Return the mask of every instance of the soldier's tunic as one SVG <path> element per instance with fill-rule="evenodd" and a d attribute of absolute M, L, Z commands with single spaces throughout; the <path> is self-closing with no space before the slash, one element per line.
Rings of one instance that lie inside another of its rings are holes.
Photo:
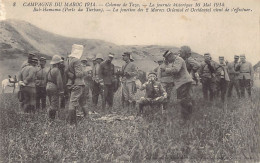
<path fill-rule="evenodd" d="M 45 109 L 46 107 L 46 78 L 47 73 L 46 69 L 39 66 L 38 68 L 37 66 L 36 73 L 36 78 L 35 82 L 36 86 L 36 108 L 38 109 L 43 108 L 41 109 Z M 41 107 L 40 106 L 41 103 Z"/>
<path fill-rule="evenodd" d="M 67 86 L 69 88 L 70 94 L 69 112 L 68 121 L 72 124 L 76 123 L 76 110 L 80 108 L 80 106 L 85 117 L 86 115 L 86 108 L 87 110 L 86 102 L 86 98 L 84 97 L 85 93 L 84 94 L 85 88 L 84 90 L 85 85 L 84 80 L 84 74 L 82 68 L 81 62 L 78 58 L 72 57 L 68 57 L 67 61 L 65 63 L 65 71 L 67 74 L 68 79 Z"/>
<path fill-rule="evenodd" d="M 151 82 L 147 81 L 149 82 L 145 82 L 141 87 L 140 90 L 144 90 L 145 88 L 145 97 L 140 97 L 142 98 L 138 101 L 139 107 L 140 114 L 141 113 L 143 113 L 143 107 L 147 105 L 157 105 L 165 104 L 167 101 L 167 94 L 165 90 L 161 84 L 161 83 L 157 81 Z"/>
<path fill-rule="evenodd" d="M 203 96 L 205 100 L 208 100 L 208 93 L 209 91 L 210 100 L 211 102 L 214 98 L 214 94 L 216 93 L 216 77 L 215 72 L 217 67 L 219 67 L 219 64 L 214 61 L 213 62 L 211 59 L 210 64 L 203 63 L 200 68 L 199 72 L 200 78 L 201 76 L 201 80 L 202 86 Z"/>
<path fill-rule="evenodd" d="M 124 101 L 131 104 L 134 102 L 135 102 L 134 96 L 135 88 L 135 78 L 137 75 L 137 69 L 134 63 L 129 61 L 130 62 L 126 62 L 122 67 L 122 74 L 128 73 L 130 75 L 123 75 L 122 80 L 122 101 Z"/>
<path fill-rule="evenodd" d="M 50 104 L 49 114 L 49 118 L 54 119 L 55 119 L 56 113 L 60 107 L 59 104 L 59 94 L 65 93 L 64 92 L 64 90 L 62 76 L 60 71 L 59 68 L 55 67 L 52 68 L 51 67 L 47 73 L 47 83 L 46 90 L 47 94 Z"/>
<path fill-rule="evenodd" d="M 165 63 L 165 62 L 159 66 L 157 70 L 158 70 L 157 73 L 158 80 L 162 85 L 164 89 L 167 93 L 167 99 L 165 104 L 164 105 L 164 109 L 167 109 L 171 98 L 172 92 L 174 86 L 174 82 L 173 79 L 172 74 L 166 73 L 165 71 L 163 72 L 162 73 L 161 68 L 167 68 L 171 67 L 171 64 Z"/>
<path fill-rule="evenodd" d="M 103 80 L 100 79 L 100 65 L 101 64 L 97 63 L 93 66 L 93 74 L 92 81 L 93 79 L 92 95 L 92 100 L 94 107 L 96 107 L 98 103 L 99 94 L 101 96 L 102 106 L 104 106 L 104 91 L 102 85 L 99 83 Z"/>
<path fill-rule="evenodd" d="M 246 61 L 247 62 L 242 63 L 236 67 L 236 70 L 239 71 L 239 75 L 238 76 L 240 88 L 241 93 L 241 97 L 245 97 L 245 88 L 247 91 L 249 96 L 251 97 L 251 90 L 252 84 L 251 86 L 251 81 L 253 81 L 254 77 L 254 71 L 251 63 Z"/>
<path fill-rule="evenodd" d="M 90 66 L 83 66 L 84 79 L 85 85 L 85 91 L 86 89 L 85 94 L 86 92 L 85 96 L 88 100 L 89 99 L 89 95 L 90 89 L 92 85 L 92 67 Z"/>
<path fill-rule="evenodd" d="M 102 81 L 104 84 L 104 104 L 103 108 L 105 108 L 106 102 L 110 108 L 111 107 L 113 106 L 114 87 L 114 86 L 113 82 L 115 77 L 115 73 L 114 64 L 111 63 L 106 60 L 100 64 L 100 78 L 104 81 Z"/>
<path fill-rule="evenodd" d="M 195 74 L 199 69 L 200 67 L 200 63 L 195 60 L 194 58 L 190 57 L 185 60 L 185 61 L 187 69 L 187 71 L 191 74 L 192 78 L 196 83 L 197 84 L 198 84 L 198 80 Z"/>
<path fill-rule="evenodd" d="M 35 93 L 36 95 L 35 87 L 36 69 L 36 67 L 35 67 L 30 64 L 24 66 L 21 71 L 18 75 L 18 80 L 24 82 L 25 86 L 21 86 L 21 88 L 23 92 L 23 96 L 24 98 L 21 105 L 23 109 L 24 112 L 28 112 L 33 111 L 34 113 L 35 109 L 36 102 L 35 99 Z"/>
<path fill-rule="evenodd" d="M 180 101 L 180 105 L 182 106 L 182 116 L 184 119 L 188 119 L 192 111 L 192 78 L 188 72 L 186 66 L 185 62 L 181 57 L 177 56 L 176 57 L 173 63 L 171 63 L 171 67 L 165 69 L 166 73 L 172 74 L 175 86 L 176 86 L 177 92 L 177 99 L 181 100 Z"/>
<path fill-rule="evenodd" d="M 236 67 L 238 66 L 238 62 L 235 63 L 234 61 L 232 62 L 227 65 L 228 67 L 228 72 L 230 80 L 228 91 L 227 96 L 230 97 L 231 97 L 233 88 L 234 86 L 237 93 L 237 95 L 240 99 L 239 81 L 238 77 L 239 73 L 240 72 L 236 71 Z"/>
<path fill-rule="evenodd" d="M 225 101 L 225 97 L 228 86 L 228 84 L 230 80 L 227 70 L 227 66 L 224 64 L 220 64 L 219 67 L 216 68 L 216 77 L 217 91 L 217 95 L 221 95 L 220 96 L 223 103 Z"/>

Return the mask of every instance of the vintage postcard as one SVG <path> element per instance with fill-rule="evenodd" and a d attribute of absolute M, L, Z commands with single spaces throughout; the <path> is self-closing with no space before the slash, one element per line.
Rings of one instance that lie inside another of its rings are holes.
<path fill-rule="evenodd" d="M 0 73 L 1 87 L 0 102 L 1 162 L 162 162 L 260 162 L 259 110 L 260 80 L 260 0 L 108 0 L 0 0 Z"/>

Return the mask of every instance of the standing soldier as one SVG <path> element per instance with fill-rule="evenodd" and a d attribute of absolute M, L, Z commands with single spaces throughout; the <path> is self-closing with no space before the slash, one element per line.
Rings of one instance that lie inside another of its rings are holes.
<path fill-rule="evenodd" d="M 222 102 L 224 102 L 225 101 L 225 97 L 229 81 L 230 81 L 227 70 L 227 67 L 224 60 L 224 56 L 219 56 L 219 67 L 217 67 L 216 72 L 217 95 L 220 95 L 221 97 Z"/>
<path fill-rule="evenodd" d="M 63 61 L 59 55 L 54 55 L 50 63 L 51 66 L 48 72 L 47 73 L 47 83 L 46 90 L 48 98 L 50 102 L 49 117 L 51 120 L 55 119 L 56 115 L 56 113 L 60 107 L 59 104 L 59 97 L 62 96 L 60 97 L 64 96 L 64 90 L 61 72 L 60 73 L 59 64 Z"/>
<path fill-rule="evenodd" d="M 99 95 L 101 96 L 102 106 L 103 108 L 104 104 L 103 89 L 102 80 L 100 78 L 100 67 L 101 61 L 102 63 L 104 59 L 102 54 L 100 53 L 99 52 L 96 56 L 95 61 L 94 59 L 95 64 L 93 66 L 93 72 L 92 77 L 93 83 L 92 96 L 92 100 L 94 107 L 95 111 L 97 108 L 97 107 Z"/>
<path fill-rule="evenodd" d="M 47 73 L 45 68 L 46 62 L 46 58 L 42 57 L 41 57 L 39 61 L 40 61 L 38 68 L 37 66 L 36 74 L 36 78 L 35 82 L 36 86 L 36 109 L 40 110 L 40 109 L 42 106 L 42 110 L 45 110 L 46 106 L 46 75 Z M 41 107 L 40 107 L 40 103 L 41 103 Z"/>
<path fill-rule="evenodd" d="M 69 108 L 68 119 L 70 125 L 77 124 L 76 115 L 76 111 L 77 109 L 78 111 L 80 106 L 85 117 L 86 115 L 86 105 L 86 101 L 83 96 L 84 92 L 85 83 L 84 82 L 84 75 L 80 59 L 82 55 L 83 51 L 83 46 L 81 45 L 73 44 L 71 53 L 68 57 L 66 62 L 65 63 L 65 72 L 67 76 L 68 80 L 67 82 L 67 86 L 70 92 Z"/>
<path fill-rule="evenodd" d="M 228 91 L 227 97 L 229 97 L 230 98 L 232 94 L 233 86 L 234 86 L 237 93 L 238 98 L 240 98 L 239 83 L 239 78 L 238 80 L 239 73 L 240 72 L 236 71 L 236 67 L 237 67 L 239 63 L 238 64 L 239 56 L 235 55 L 234 57 L 234 61 L 230 63 L 228 63 L 228 71 L 230 79 L 230 81 Z"/>
<path fill-rule="evenodd" d="M 123 61 L 124 59 L 125 63 L 122 67 L 122 69 L 120 72 L 120 73 L 122 77 L 122 99 L 123 107 L 125 104 L 128 108 L 128 112 L 129 110 L 129 106 L 134 109 L 136 101 L 134 100 L 135 84 L 135 78 L 137 75 L 137 69 L 134 63 L 132 61 L 131 63 L 130 56 L 131 56 L 130 52 L 124 52 L 122 56 L 123 56 Z"/>
<path fill-rule="evenodd" d="M 189 46 L 182 46 L 180 50 L 180 57 L 185 61 L 188 72 L 190 73 L 193 79 L 196 83 L 196 85 L 198 84 L 198 80 L 195 74 L 199 69 L 200 67 L 200 63 L 198 63 L 195 59 L 191 57 L 191 50 Z"/>
<path fill-rule="evenodd" d="M 33 53 L 28 53 L 28 59 L 22 63 L 21 69 L 26 66 L 30 65 L 29 61 L 30 63 L 31 61 L 32 60 L 30 59 L 35 58 L 35 54 Z"/>
<path fill-rule="evenodd" d="M 142 114 L 143 112 L 143 107 L 147 105 L 160 105 L 165 103 L 167 98 L 167 94 L 160 82 L 156 81 L 157 74 L 155 73 L 157 72 L 150 72 L 148 75 L 148 81 L 146 82 L 141 86 L 140 90 L 146 90 L 145 95 L 145 97 L 141 97 L 141 98 L 138 103 L 139 105 L 139 113 Z"/>
<path fill-rule="evenodd" d="M 114 64 L 112 62 L 114 55 L 110 53 L 108 56 L 108 59 L 101 63 L 100 66 L 100 77 L 103 81 L 104 85 L 104 105 L 103 107 L 104 109 L 107 102 L 109 109 L 110 112 L 113 106 L 114 87 L 113 83 L 115 76 Z"/>
<path fill-rule="evenodd" d="M 251 87 L 253 86 L 254 72 L 252 65 L 250 62 L 246 61 L 246 59 L 245 55 L 240 55 L 240 61 L 237 67 L 236 68 L 237 71 L 239 71 L 239 77 L 238 75 L 239 81 L 239 82 L 241 93 L 241 97 L 245 98 L 245 88 L 247 91 L 250 98 L 251 96 Z"/>
<path fill-rule="evenodd" d="M 211 55 L 209 53 L 205 53 L 204 56 L 204 62 L 201 66 L 199 72 L 199 73 L 201 80 L 202 86 L 203 96 L 205 100 L 208 100 L 208 93 L 209 91 L 210 101 L 213 101 L 214 97 L 214 95 L 216 92 L 216 77 L 215 72 L 217 67 L 220 65 L 211 59 Z"/>
<path fill-rule="evenodd" d="M 181 113 L 182 113 L 182 117 L 184 121 L 188 120 L 190 118 L 192 111 L 193 104 L 192 103 L 192 78 L 188 72 L 186 66 L 185 62 L 182 58 L 178 56 L 178 53 L 173 53 L 170 51 L 166 51 L 164 54 L 164 56 L 168 62 L 169 62 L 170 66 L 165 68 L 163 67 L 161 67 L 161 71 L 172 75 L 177 92 L 177 99 L 181 100 L 180 101 L 180 104 L 182 108 Z"/>
<path fill-rule="evenodd" d="M 63 61 L 58 64 L 60 72 L 62 77 L 63 85 L 64 92 L 64 96 L 60 96 L 60 108 L 65 109 L 66 102 L 69 98 L 69 92 L 66 86 L 67 83 L 65 82 L 67 81 L 65 73 L 65 67 L 64 62 L 65 58 L 63 57 L 61 57 L 62 60 Z"/>
<path fill-rule="evenodd" d="M 166 51 L 163 56 L 164 57 L 164 61 L 159 67 L 157 73 L 158 80 L 162 85 L 164 89 L 167 93 L 167 98 L 166 103 L 164 103 L 163 107 L 163 111 L 165 111 L 169 106 L 170 101 L 172 93 L 173 87 L 174 87 L 174 83 L 173 79 L 172 74 L 166 73 L 165 71 L 161 71 L 161 69 L 165 69 L 171 67 L 171 65 L 167 59 L 165 54 L 169 52 L 167 51 Z"/>
<path fill-rule="evenodd" d="M 24 112 L 35 112 L 35 105 L 36 103 L 35 98 L 36 92 L 35 87 L 36 69 L 36 67 L 38 63 L 38 59 L 34 57 L 33 57 L 29 59 L 28 60 L 28 64 L 24 65 L 24 66 L 18 76 L 19 83 L 20 85 L 20 90 L 21 88 L 23 98 L 21 106 L 22 106 Z"/>
<path fill-rule="evenodd" d="M 92 77 L 92 68 L 89 64 L 87 59 L 82 59 L 81 61 L 83 69 L 84 76 L 85 88 L 85 96 L 88 100 L 89 98 L 89 94 L 91 85 Z"/>

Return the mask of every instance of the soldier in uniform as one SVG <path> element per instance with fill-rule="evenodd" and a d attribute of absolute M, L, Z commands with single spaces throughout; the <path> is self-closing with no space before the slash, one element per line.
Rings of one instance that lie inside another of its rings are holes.
<path fill-rule="evenodd" d="M 96 57 L 94 61 L 95 63 L 93 67 L 92 80 L 93 80 L 92 95 L 92 99 L 93 105 L 95 109 L 96 110 L 98 102 L 99 95 L 101 96 L 102 106 L 104 106 L 104 102 L 103 83 L 101 78 L 100 77 L 100 66 L 101 62 L 105 61 L 104 60 L 103 55 L 100 53 L 99 52 L 96 56 Z"/>
<path fill-rule="evenodd" d="M 196 85 L 198 84 L 198 80 L 195 74 L 199 69 L 200 67 L 200 63 L 196 61 L 192 56 L 191 58 L 191 50 L 189 46 L 182 46 L 180 49 L 180 57 L 185 61 L 188 72 L 190 73 L 193 79 L 196 83 Z"/>
<path fill-rule="evenodd" d="M 182 108 L 181 111 L 183 120 L 185 121 L 189 119 L 191 115 L 193 106 L 192 101 L 192 78 L 188 72 L 186 66 L 185 62 L 182 58 L 178 56 L 178 53 L 174 53 L 170 51 L 166 51 L 164 55 L 164 56 L 169 63 L 170 65 L 171 66 L 164 68 L 162 66 L 161 71 L 166 73 L 167 74 L 171 74 L 173 78 L 174 83 L 177 91 L 177 98 L 179 101 Z"/>
<path fill-rule="evenodd" d="M 80 106 L 84 116 L 87 116 L 86 107 L 86 99 L 84 99 L 84 90 L 85 85 L 84 80 L 84 75 L 80 59 L 82 55 L 83 51 L 83 46 L 81 45 L 73 44 L 71 53 L 68 57 L 66 62 L 65 63 L 65 72 L 68 78 L 67 85 L 68 88 L 70 92 L 69 108 L 68 119 L 70 125 L 77 124 L 76 115 L 76 110 L 80 110 Z"/>
<path fill-rule="evenodd" d="M 36 74 L 36 78 L 35 82 L 36 86 L 36 107 L 39 111 L 40 107 L 42 110 L 45 110 L 46 106 L 46 76 L 47 72 L 45 68 L 46 62 L 46 58 L 42 57 L 39 60 L 39 66 L 37 67 Z M 41 107 L 40 106 L 41 103 Z"/>
<path fill-rule="evenodd" d="M 219 67 L 217 67 L 216 72 L 216 77 L 217 91 L 217 95 L 221 95 L 220 96 L 223 103 L 225 101 L 225 97 L 229 81 L 230 81 L 227 70 L 227 67 L 224 60 L 224 56 L 219 56 Z"/>
<path fill-rule="evenodd" d="M 158 80 L 162 85 L 164 89 L 167 93 L 167 98 L 166 102 L 163 107 L 164 111 L 169 107 L 169 103 L 171 98 L 172 92 L 174 86 L 174 82 L 173 79 L 172 74 L 167 73 L 164 71 L 160 71 L 163 69 L 169 68 L 171 65 L 167 59 L 165 54 L 167 53 L 164 53 L 163 58 L 164 56 L 164 61 L 158 68 L 157 74 Z"/>
<path fill-rule="evenodd" d="M 157 74 L 155 73 L 157 72 L 150 72 L 148 75 L 148 81 L 143 84 L 140 89 L 140 90 L 144 90 L 145 88 L 146 92 L 145 97 L 141 97 L 141 98 L 138 102 L 139 110 L 139 114 L 142 114 L 143 112 L 143 107 L 147 105 L 155 105 L 159 106 L 162 104 L 166 103 L 167 95 L 167 94 L 160 82 L 156 81 Z"/>
<path fill-rule="evenodd" d="M 110 112 L 113 106 L 114 87 L 113 82 L 115 77 L 115 73 L 114 64 L 113 65 L 112 61 L 114 57 L 114 56 L 111 52 L 108 56 L 108 59 L 104 61 L 100 64 L 100 78 L 104 81 L 102 81 L 104 84 L 104 105 L 103 107 L 104 109 L 107 102 L 109 109 L 108 109 Z"/>
<path fill-rule="evenodd" d="M 28 53 L 28 59 L 22 63 L 21 69 L 26 66 L 29 65 L 31 64 L 28 62 L 31 62 L 32 57 L 33 58 L 35 58 L 35 54 L 33 53 Z"/>
<path fill-rule="evenodd" d="M 82 59 L 81 61 L 83 69 L 84 74 L 85 90 L 86 90 L 85 93 L 86 93 L 85 97 L 88 99 L 89 99 L 89 95 L 92 79 L 92 68 L 89 64 L 87 59 Z"/>
<path fill-rule="evenodd" d="M 134 98 L 135 86 L 135 78 L 137 75 L 137 69 L 135 65 L 130 59 L 131 54 L 128 52 L 124 52 L 122 56 L 123 56 L 123 61 L 124 59 L 125 63 L 122 67 L 122 70 L 119 72 L 122 77 L 122 102 L 124 107 L 125 103 L 127 107 L 129 107 L 134 108 L 136 102 Z"/>
<path fill-rule="evenodd" d="M 24 65 L 18 76 L 18 77 L 20 88 L 23 93 L 23 100 L 21 105 L 24 112 L 35 112 L 35 105 L 36 103 L 35 98 L 36 92 L 35 85 L 36 71 L 36 67 L 38 63 L 38 59 L 34 57 L 33 57 L 28 60 L 28 64 Z"/>
<path fill-rule="evenodd" d="M 241 93 L 241 97 L 245 98 L 245 89 L 247 90 L 249 98 L 250 96 L 251 98 L 251 87 L 253 86 L 254 72 L 252 65 L 250 62 L 246 61 L 246 59 L 245 55 L 240 55 L 240 61 L 237 67 L 236 66 L 236 71 L 239 71 L 239 76 L 238 76 L 240 88 Z"/>
<path fill-rule="evenodd" d="M 240 72 L 236 71 L 236 68 L 238 65 L 239 56 L 235 55 L 234 57 L 234 61 L 230 63 L 228 63 L 228 70 L 230 81 L 228 89 L 227 97 L 231 97 L 232 93 L 233 87 L 234 86 L 237 93 L 238 98 L 240 98 L 239 82 L 239 81 L 238 77 L 239 73 Z"/>
<path fill-rule="evenodd" d="M 204 62 L 201 66 L 199 70 L 199 74 L 201 79 L 202 86 L 203 96 L 205 100 L 208 100 L 208 93 L 209 91 L 210 101 L 213 101 L 214 97 L 214 95 L 216 92 L 216 77 L 215 72 L 217 67 L 220 65 L 211 59 L 211 55 L 209 53 L 205 53 L 204 56 Z"/>
<path fill-rule="evenodd" d="M 59 68 L 59 64 L 63 61 L 59 55 L 54 55 L 50 63 L 51 66 L 48 72 L 47 73 L 47 83 L 46 90 L 49 101 L 50 102 L 49 117 L 52 120 L 54 120 L 57 112 L 60 107 L 59 104 L 59 97 L 64 96 L 64 90 L 62 76 Z"/>

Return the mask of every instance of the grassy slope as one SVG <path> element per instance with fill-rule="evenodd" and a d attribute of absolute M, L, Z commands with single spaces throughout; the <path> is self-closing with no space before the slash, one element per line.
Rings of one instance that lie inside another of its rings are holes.
<path fill-rule="evenodd" d="M 196 88 L 196 104 L 191 121 L 183 126 L 180 126 L 180 109 L 176 102 L 175 95 L 172 101 L 172 107 L 167 115 L 163 116 L 158 112 L 143 118 L 138 118 L 132 121 L 117 121 L 110 123 L 99 122 L 82 119 L 77 128 L 68 128 L 64 120 L 56 120 L 50 125 L 45 113 L 38 113 L 34 115 L 21 115 L 17 114 L 18 106 L 17 100 L 10 94 L 5 97 L 1 96 L 0 110 L 1 112 L 1 157 L 3 162 L 12 162 L 17 161 L 32 162 L 70 162 L 74 161 L 83 162 L 97 162 L 134 161 L 136 162 L 145 161 L 149 162 L 159 160 L 168 162 L 173 160 L 177 162 L 184 162 L 188 159 L 197 162 L 220 162 L 224 160 L 229 160 L 243 162 L 247 161 L 250 162 L 259 161 L 259 107 L 260 109 L 259 100 L 260 90 L 255 88 L 254 91 L 252 101 L 248 99 L 239 100 L 235 98 L 222 108 L 218 102 L 212 105 L 205 104 L 201 98 L 201 88 Z M 120 107 L 119 100 L 115 100 L 115 110 L 120 114 L 125 114 L 125 109 Z M 119 99 L 120 92 L 117 92 L 115 99 Z M 100 113 L 105 114 L 104 110 Z"/>

